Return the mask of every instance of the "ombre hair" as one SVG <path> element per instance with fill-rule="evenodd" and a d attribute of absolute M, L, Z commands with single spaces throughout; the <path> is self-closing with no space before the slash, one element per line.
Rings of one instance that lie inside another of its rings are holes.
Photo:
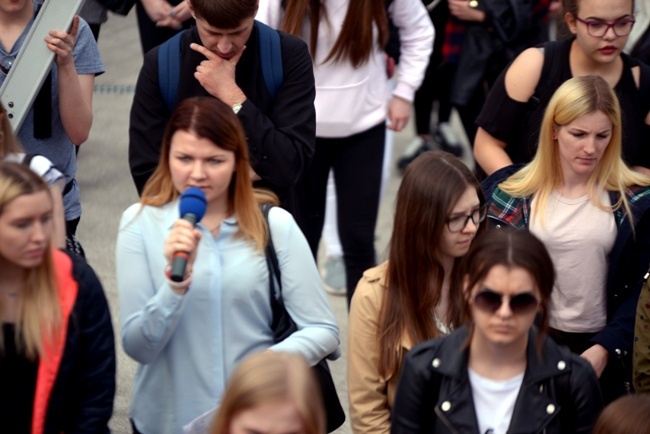
<path fill-rule="evenodd" d="M 373 51 L 377 46 L 383 48 L 387 43 L 389 34 L 385 0 L 350 0 L 345 18 L 342 27 L 335 43 L 325 61 L 339 62 L 348 60 L 356 68 L 368 61 Z M 309 20 L 311 32 L 309 38 L 309 43 L 312 59 L 316 56 L 319 27 L 321 22 L 328 22 L 326 9 L 321 0 L 286 0 L 284 18 L 282 26 L 283 31 L 298 36 L 302 36 L 303 22 L 306 16 Z M 374 34 L 375 27 L 377 31 L 377 36 L 375 41 Z"/>
<path fill-rule="evenodd" d="M 23 269 L 24 277 L 22 287 L 18 295 L 18 307 L 15 331 L 15 340 L 18 351 L 31 360 L 35 360 L 44 353 L 44 341 L 52 337 L 61 325 L 61 312 L 56 283 L 52 254 L 49 239 L 41 264 L 31 268 Z M 45 192 L 51 201 L 50 190 L 45 181 L 26 166 L 15 163 L 0 163 L 0 216 L 15 199 L 22 196 Z M 4 322 L 5 308 L 0 299 L 0 322 Z M 0 334 L 0 352 L 4 352 L 5 348 L 2 334 Z"/>
<path fill-rule="evenodd" d="M 622 207 L 628 215 L 632 216 L 625 192 L 626 188 L 635 185 L 650 186 L 650 178 L 631 170 L 621 158 L 622 140 L 620 104 L 614 92 L 605 80 L 599 76 L 583 76 L 569 79 L 559 87 L 551 99 L 544 114 L 540 131 L 538 148 L 534 159 L 526 166 L 498 186 L 502 190 L 513 197 L 525 197 L 534 196 L 533 214 L 540 216 L 540 223 L 544 223 L 545 210 L 551 193 L 564 180 L 560 161 L 558 140 L 553 137 L 557 129 L 565 126 L 583 116 L 598 112 L 605 114 L 612 124 L 612 132 L 610 140 L 588 181 L 588 196 L 591 203 L 604 210 L 617 210 Z M 604 205 L 601 200 L 604 191 L 614 191 L 620 193 L 620 199 L 610 207 Z M 633 226 L 633 217 L 629 221 Z"/>
<path fill-rule="evenodd" d="M 288 402 L 296 408 L 302 424 L 302 431 L 306 434 L 325 434 L 326 430 L 325 412 L 318 383 L 304 358 L 298 355 L 271 351 L 265 351 L 253 355 L 245 359 L 236 369 L 230 378 L 213 425 L 209 434 L 229 434 L 232 420 L 242 412 L 262 405 Z"/>
<path fill-rule="evenodd" d="M 471 310 L 469 304 L 472 288 L 480 284 L 494 267 L 502 265 L 509 269 L 520 268 L 528 272 L 533 279 L 540 297 L 540 311 L 538 319 L 538 326 L 537 351 L 541 351 L 543 341 L 548 329 L 548 316 L 549 304 L 556 276 L 553 262 L 544 244 L 534 235 L 526 230 L 519 230 L 509 227 L 491 230 L 473 243 L 467 256 L 464 279 L 465 283 L 465 303 L 464 314 L 467 322 L 471 324 Z M 475 327 L 470 325 L 469 343 Z"/>
<path fill-rule="evenodd" d="M 440 244 L 445 226 L 454 207 L 468 188 L 475 189 L 481 206 L 485 204 L 485 199 L 479 183 L 468 168 L 459 159 L 448 153 L 440 151 L 429 151 L 416 158 L 407 168 L 397 194 L 395 217 L 389 249 L 385 291 L 378 320 L 379 372 L 387 378 L 397 373 L 403 355 L 397 351 L 404 336 L 408 337 L 414 345 L 428 339 L 437 338 L 439 334 L 433 312 L 440 301 L 445 272 L 443 265 Z M 449 324 L 456 327 L 462 324 L 462 311 L 464 302 L 461 283 L 460 258 L 456 258 L 450 279 L 448 314 Z M 486 220 L 478 228 L 477 237 L 483 232 L 486 226 Z"/>
<path fill-rule="evenodd" d="M 277 199 L 273 193 L 263 190 L 253 189 L 249 172 L 249 157 L 246 139 L 240 121 L 229 106 L 214 97 L 196 97 L 183 100 L 175 109 L 167 125 L 162 142 L 161 154 L 158 166 L 144 188 L 141 199 L 141 205 L 162 206 L 178 198 L 180 194 L 173 186 L 170 169 L 170 155 L 172 138 L 177 131 L 185 131 L 207 140 L 220 148 L 234 153 L 235 161 L 235 169 L 228 188 L 228 213 L 235 215 L 239 228 L 237 234 L 254 243 L 259 250 L 264 249 L 268 235 L 267 225 L 258 203 L 266 202 L 277 204 Z"/>

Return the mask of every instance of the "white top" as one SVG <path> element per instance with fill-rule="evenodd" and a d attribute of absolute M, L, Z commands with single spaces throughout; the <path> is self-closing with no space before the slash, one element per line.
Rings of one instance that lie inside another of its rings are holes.
<path fill-rule="evenodd" d="M 49 186 L 58 185 L 63 190 L 65 183 L 65 177 L 53 164 L 49 159 L 41 155 L 33 155 L 29 165 L 30 170 L 42 177 Z M 5 156 L 4 161 L 22 164 L 26 156 L 26 153 L 10 153 Z"/>
<path fill-rule="evenodd" d="M 567 199 L 555 192 L 549 198 L 543 228 L 538 218 L 531 218 L 530 231 L 544 242 L 555 265 L 557 278 L 551 297 L 550 326 L 563 331 L 578 333 L 598 332 L 606 325 L 606 285 L 609 259 L 617 234 L 617 229 L 613 213 L 602 209 L 592 204 L 586 196 L 576 199 Z M 606 206 L 612 206 L 606 190 L 601 197 L 601 203 Z M 531 209 L 533 216 L 536 204 L 534 200 Z"/>
<path fill-rule="evenodd" d="M 334 45 L 341 29 L 347 12 L 349 0 L 320 0 L 328 13 L 320 22 L 314 68 L 316 95 L 315 103 L 316 115 L 316 136 L 321 137 L 345 137 L 364 131 L 386 120 L 390 90 L 386 69 L 386 58 L 382 47 L 376 46 L 368 62 L 356 68 L 348 61 L 323 63 Z M 388 9 L 389 16 L 399 30 L 401 54 L 397 82 L 392 94 L 410 102 L 414 100 L 414 95 L 423 80 L 433 46 L 434 32 L 433 25 L 421 0 L 393 0 Z M 256 19 L 278 29 L 282 27 L 283 12 L 280 0 L 260 0 Z M 306 18 L 302 33 L 304 41 L 309 41 L 310 25 Z"/>
<path fill-rule="evenodd" d="M 469 377 L 480 434 L 506 434 L 511 421 L 515 404 L 523 380 L 524 372 L 510 379 L 503 381 L 496 381 L 481 376 L 472 370 L 468 368 Z"/>

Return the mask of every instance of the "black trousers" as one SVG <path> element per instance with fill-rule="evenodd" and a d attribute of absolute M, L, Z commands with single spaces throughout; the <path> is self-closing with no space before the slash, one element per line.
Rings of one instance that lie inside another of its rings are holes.
<path fill-rule="evenodd" d="M 385 123 L 378 125 L 360 133 L 348 137 L 338 138 L 317 138 L 314 157 L 301 183 L 301 194 L 299 198 L 299 205 L 302 222 L 301 228 L 306 237 L 315 259 L 324 223 L 327 181 L 330 169 L 334 171 L 337 199 L 337 222 L 346 271 L 348 306 L 355 288 L 364 271 L 376 264 L 374 244 L 374 232 L 377 219 L 385 138 Z"/>

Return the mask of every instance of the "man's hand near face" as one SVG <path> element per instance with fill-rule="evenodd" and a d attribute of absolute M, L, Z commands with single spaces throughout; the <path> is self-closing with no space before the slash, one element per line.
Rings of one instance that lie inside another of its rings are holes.
<path fill-rule="evenodd" d="M 216 54 L 205 47 L 195 43 L 192 43 L 189 48 L 202 54 L 206 57 L 197 67 L 194 76 L 208 93 L 224 102 L 230 106 L 236 103 L 242 103 L 246 100 L 246 96 L 235 82 L 235 76 L 236 66 L 246 47 L 244 46 L 233 56 L 229 59 L 225 59 Z"/>

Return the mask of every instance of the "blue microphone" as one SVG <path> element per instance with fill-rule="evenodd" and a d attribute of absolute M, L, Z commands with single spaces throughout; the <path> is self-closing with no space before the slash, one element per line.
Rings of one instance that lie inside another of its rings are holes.
<path fill-rule="evenodd" d="M 194 227 L 202 219 L 206 211 L 207 205 L 206 197 L 202 190 L 196 187 L 190 187 L 183 192 L 180 197 L 179 209 L 181 218 L 190 222 Z M 183 281 L 189 256 L 189 252 L 176 252 L 173 256 L 170 277 L 171 281 L 179 282 Z"/>

